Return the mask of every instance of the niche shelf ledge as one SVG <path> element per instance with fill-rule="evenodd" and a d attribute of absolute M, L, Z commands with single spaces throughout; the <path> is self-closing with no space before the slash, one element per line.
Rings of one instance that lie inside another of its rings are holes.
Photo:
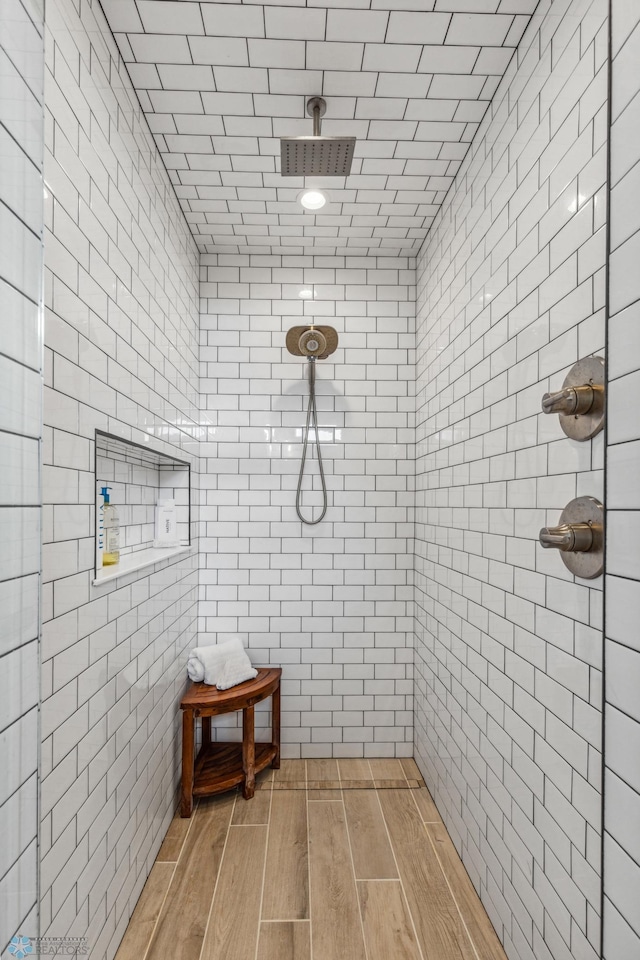
<path fill-rule="evenodd" d="M 118 564 L 107 566 L 98 570 L 92 582 L 92 586 L 98 586 L 160 562 L 187 554 L 191 551 L 191 546 L 186 545 L 172 548 L 146 548 L 133 553 L 122 556 Z"/>

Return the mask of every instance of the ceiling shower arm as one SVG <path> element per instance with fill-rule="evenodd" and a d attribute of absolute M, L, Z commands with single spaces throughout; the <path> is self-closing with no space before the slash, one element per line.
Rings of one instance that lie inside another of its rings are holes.
<path fill-rule="evenodd" d="M 306 106 L 307 114 L 313 117 L 313 137 L 321 137 L 321 119 L 326 111 L 326 101 L 321 97 L 312 97 L 307 102 Z"/>

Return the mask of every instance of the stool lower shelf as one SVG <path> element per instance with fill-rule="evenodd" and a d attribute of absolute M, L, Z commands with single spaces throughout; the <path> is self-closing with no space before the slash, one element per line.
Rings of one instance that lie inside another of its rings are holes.
<path fill-rule="evenodd" d="M 243 768 L 243 750 L 242 743 L 230 742 L 206 743 L 200 750 L 195 762 L 193 792 L 194 797 L 210 796 L 230 789 L 239 784 L 244 783 L 245 775 Z M 278 747 L 272 743 L 255 743 L 255 773 L 260 772 L 270 764 L 278 754 Z"/>

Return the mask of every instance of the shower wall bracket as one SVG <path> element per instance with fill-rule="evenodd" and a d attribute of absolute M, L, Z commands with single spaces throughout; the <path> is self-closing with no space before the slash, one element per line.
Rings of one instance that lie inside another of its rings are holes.
<path fill-rule="evenodd" d="M 309 358 L 324 359 L 334 353 L 338 345 L 338 334 L 333 327 L 323 325 L 293 326 L 286 334 L 286 348 L 293 356 L 305 356 Z"/>
<path fill-rule="evenodd" d="M 585 441 L 591 439 L 601 431 L 604 425 L 604 405 L 605 401 L 604 372 L 604 358 L 593 355 L 577 362 L 568 373 L 561 390 L 550 393 L 545 393 L 542 399 L 542 411 L 547 414 L 558 413 L 561 427 L 567 436 L 574 440 Z"/>

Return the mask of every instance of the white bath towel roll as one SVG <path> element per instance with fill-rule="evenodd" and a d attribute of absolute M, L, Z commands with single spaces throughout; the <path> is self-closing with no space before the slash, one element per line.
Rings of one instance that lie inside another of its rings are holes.
<path fill-rule="evenodd" d="M 230 655 L 224 662 L 221 672 L 217 679 L 216 684 L 218 690 L 225 690 L 250 679 L 254 679 L 257 675 L 258 671 L 252 666 L 249 658 L 243 649 L 242 653 L 234 654 Z"/>
<path fill-rule="evenodd" d="M 240 638 L 235 638 L 229 641 L 219 644 L 195 648 L 190 652 L 187 667 L 189 678 L 193 681 L 217 686 L 222 691 L 257 676 L 257 670 L 253 668 Z"/>

